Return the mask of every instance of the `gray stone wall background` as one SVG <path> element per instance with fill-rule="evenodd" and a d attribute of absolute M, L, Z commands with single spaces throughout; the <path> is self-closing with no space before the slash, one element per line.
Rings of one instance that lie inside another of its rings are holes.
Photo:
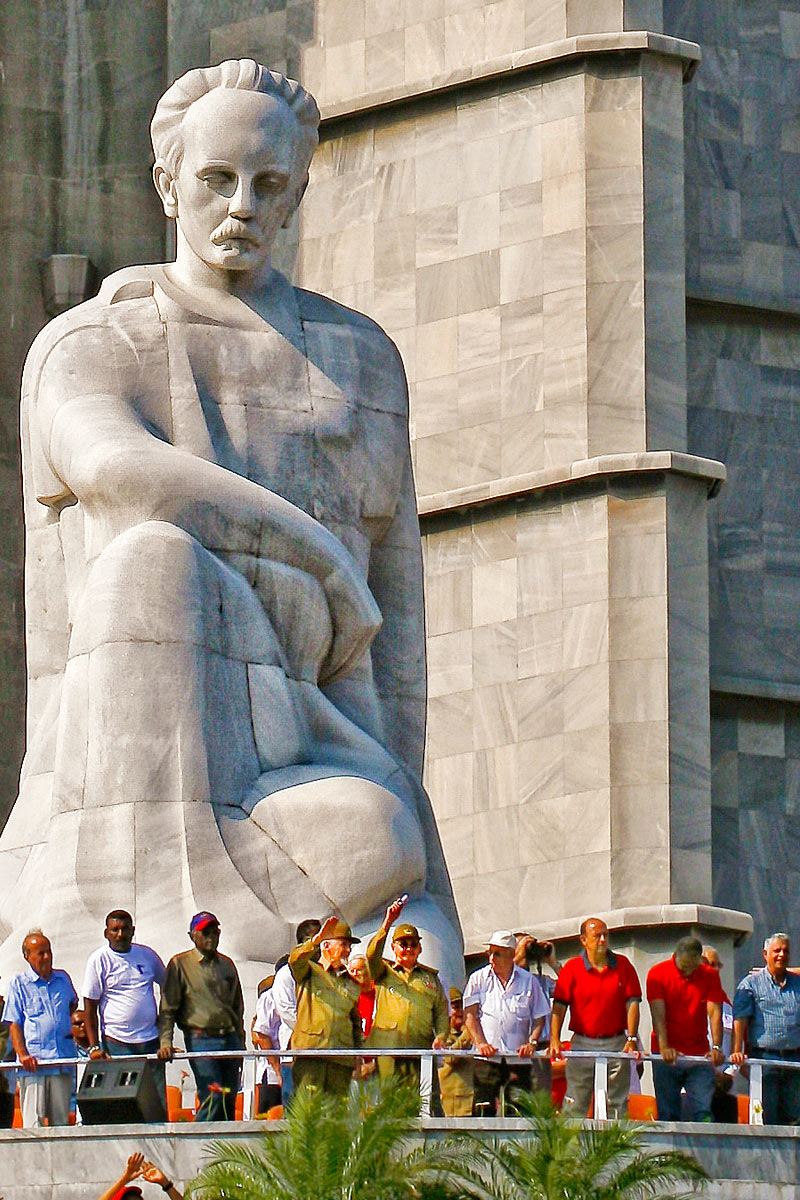
<path fill-rule="evenodd" d="M 800 830 L 800 503 L 800 5 L 794 0 L 731 3 L 726 0 L 664 0 L 664 29 L 702 44 L 703 62 L 685 98 L 687 289 L 688 449 L 726 462 L 729 480 L 710 511 L 709 569 L 712 702 L 712 830 L 714 901 L 753 913 L 755 936 L 735 955 L 739 974 L 760 960 L 760 939 L 780 927 L 800 938 L 798 854 Z"/>
<path fill-rule="evenodd" d="M 797 962 L 797 948 L 800 944 L 800 914 L 797 909 L 800 892 L 800 706 L 794 703 L 718 694 L 712 694 L 712 839 L 714 850 L 714 902 L 747 909 L 754 918 L 754 936 L 736 952 L 735 978 L 741 978 L 752 965 L 760 964 L 762 939 L 778 929 L 790 933 L 795 949 L 792 960 Z"/>

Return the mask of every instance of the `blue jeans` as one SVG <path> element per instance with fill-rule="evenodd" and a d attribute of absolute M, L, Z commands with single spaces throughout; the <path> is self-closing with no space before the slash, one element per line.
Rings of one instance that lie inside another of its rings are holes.
<path fill-rule="evenodd" d="M 290 1102 L 294 1089 L 292 1066 L 290 1063 L 281 1063 L 281 1102 L 285 1108 Z"/>
<path fill-rule="evenodd" d="M 656 1060 L 652 1065 L 659 1121 L 678 1121 L 682 1120 L 681 1089 L 685 1087 L 689 1121 L 712 1121 L 711 1104 L 714 1092 L 714 1067 L 710 1064 L 669 1064 Z"/>
<path fill-rule="evenodd" d="M 190 1063 L 196 1081 L 199 1103 L 195 1121 L 233 1120 L 235 1115 L 235 1103 L 242 1064 L 242 1059 L 191 1059 Z M 184 1035 L 187 1053 L 242 1049 L 240 1038 L 235 1034 L 212 1036 L 192 1034 L 185 1031 Z"/>
<path fill-rule="evenodd" d="M 796 1125 L 800 1120 L 800 1071 L 788 1070 L 782 1072 L 779 1068 L 763 1067 L 762 1072 L 762 1094 L 763 1120 L 765 1125 Z M 785 1051 L 754 1047 L 750 1051 L 750 1058 L 754 1060 L 761 1058 L 780 1058 L 795 1062 L 800 1061 L 800 1050 Z"/>
<path fill-rule="evenodd" d="M 105 1035 L 103 1039 L 104 1048 L 111 1058 L 156 1054 L 160 1046 L 159 1037 L 143 1042 L 135 1043 L 124 1043 L 111 1038 Z M 150 1062 L 148 1065 L 159 1091 L 166 1111 L 166 1089 L 165 1066 L 164 1062 Z"/>

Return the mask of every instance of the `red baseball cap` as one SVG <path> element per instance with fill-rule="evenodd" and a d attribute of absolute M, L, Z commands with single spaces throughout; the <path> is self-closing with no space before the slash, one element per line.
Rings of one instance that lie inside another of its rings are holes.
<path fill-rule="evenodd" d="M 212 924 L 220 925 L 218 919 L 213 913 L 206 911 L 201 911 L 193 916 L 190 923 L 189 932 L 193 932 L 196 930 L 202 930 Z"/>

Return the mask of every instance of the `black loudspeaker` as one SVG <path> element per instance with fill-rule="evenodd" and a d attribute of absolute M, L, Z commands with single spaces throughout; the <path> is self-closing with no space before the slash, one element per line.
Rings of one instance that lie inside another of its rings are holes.
<path fill-rule="evenodd" d="M 143 1059 L 121 1057 L 108 1060 L 93 1060 L 87 1063 L 77 1094 L 77 1102 L 84 1125 L 123 1123 L 154 1123 L 165 1122 L 167 1118 L 163 1088 L 154 1070 L 155 1064 Z"/>

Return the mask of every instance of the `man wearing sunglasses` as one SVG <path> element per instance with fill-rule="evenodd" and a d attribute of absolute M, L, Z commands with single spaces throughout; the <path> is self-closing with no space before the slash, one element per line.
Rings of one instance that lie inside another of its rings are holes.
<path fill-rule="evenodd" d="M 417 928 L 410 924 L 398 924 L 394 930 L 391 945 L 395 960 L 393 964 L 383 958 L 383 949 L 390 928 L 401 912 L 406 900 L 400 898 L 388 907 L 382 925 L 372 937 L 367 950 L 367 963 L 376 988 L 375 1012 L 368 1045 L 379 1048 L 420 1049 L 444 1049 L 449 1028 L 448 1002 L 437 971 L 420 963 L 421 943 Z M 419 1058 L 401 1058 L 396 1060 L 381 1056 L 378 1060 L 379 1074 L 384 1077 L 396 1071 L 419 1083 L 420 1062 Z"/>

